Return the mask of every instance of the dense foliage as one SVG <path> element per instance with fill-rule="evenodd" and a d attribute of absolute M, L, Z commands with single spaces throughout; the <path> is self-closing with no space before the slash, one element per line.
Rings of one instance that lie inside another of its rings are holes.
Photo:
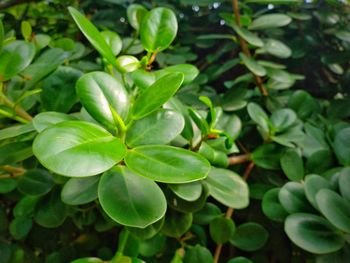
<path fill-rule="evenodd" d="M 0 7 L 0 261 L 5 263 L 38 262 L 52 263 L 149 262 L 195 263 L 226 262 L 232 263 L 267 262 L 349 262 L 350 254 L 350 102 L 348 97 L 350 81 L 350 6 L 342 1 L 248 0 L 244 2 L 217 0 L 178 0 L 132 1 L 128 0 L 70 1 L 4 1 Z"/>

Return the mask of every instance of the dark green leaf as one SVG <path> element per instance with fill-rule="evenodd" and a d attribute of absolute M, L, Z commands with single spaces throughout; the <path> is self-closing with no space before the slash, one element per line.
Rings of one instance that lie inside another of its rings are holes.
<path fill-rule="evenodd" d="M 348 167 L 344 167 L 339 176 L 339 189 L 342 196 L 344 198 L 349 202 L 350 202 L 350 193 L 348 190 L 350 186 L 350 168 Z"/>
<path fill-rule="evenodd" d="M 265 68 L 255 61 L 253 58 L 249 57 L 242 53 L 239 53 L 239 55 L 241 59 L 248 69 L 253 73 L 258 76 L 265 76 L 267 72 L 266 72 Z"/>
<path fill-rule="evenodd" d="M 11 143 L 0 146 L 0 165 L 5 165 L 11 163 L 19 162 L 24 160 L 32 156 L 33 154 L 32 148 L 30 142 L 15 142 Z"/>
<path fill-rule="evenodd" d="M 283 222 L 285 218 L 288 214 L 287 212 L 280 203 L 278 197 L 280 189 L 278 188 L 273 188 L 266 192 L 263 197 L 262 204 L 262 210 L 265 215 L 270 219 L 281 222 Z"/>
<path fill-rule="evenodd" d="M 21 217 L 19 218 L 15 218 L 15 219 L 11 221 L 9 228 L 9 229 L 11 236 L 18 240 L 23 238 L 28 234 L 32 227 L 32 219 L 30 218 Z"/>
<path fill-rule="evenodd" d="M 235 232 L 236 227 L 234 221 L 231 219 L 226 218 L 222 217 L 218 217 L 216 218 L 210 222 L 209 228 L 210 232 L 210 235 L 214 241 L 218 244 L 223 244 L 229 241 Z"/>
<path fill-rule="evenodd" d="M 318 175 L 312 174 L 306 176 L 304 186 L 305 194 L 309 202 L 317 209 L 319 209 L 316 200 L 316 194 L 322 189 L 329 189 L 331 188 L 331 184 L 324 178 Z"/>
<path fill-rule="evenodd" d="M 342 165 L 346 166 L 350 165 L 350 139 L 349 141 L 350 135 L 350 128 L 346 128 L 341 130 L 335 135 L 333 147 L 336 155 L 339 161 Z"/>
<path fill-rule="evenodd" d="M 235 24 L 232 25 L 232 26 L 234 30 L 235 30 L 238 35 L 248 42 L 248 43 L 257 47 L 263 47 L 264 45 L 263 41 L 255 34 L 244 28 L 240 27 Z"/>
<path fill-rule="evenodd" d="M 69 179 L 63 187 L 61 193 L 61 200 L 65 203 L 69 205 L 80 205 L 85 204 L 97 199 L 97 190 L 100 177 L 98 176 L 94 176 L 86 178 L 73 178 Z"/>
<path fill-rule="evenodd" d="M 37 196 L 46 194 L 50 191 L 54 184 L 53 178 L 52 175 L 45 170 L 41 169 L 33 169 L 25 172 L 23 176 L 22 175 L 18 181 L 18 190 L 27 195 Z"/>
<path fill-rule="evenodd" d="M 165 221 L 163 226 L 162 231 L 165 235 L 176 238 L 178 238 L 187 232 L 191 226 L 192 222 L 192 214 L 190 213 L 181 213 L 171 209 L 168 209 L 166 213 Z"/>
<path fill-rule="evenodd" d="M 205 247 L 203 247 L 197 244 L 197 245 L 188 249 L 185 254 L 183 261 L 185 263 L 213 263 L 213 257 L 209 250 Z"/>
<path fill-rule="evenodd" d="M 287 177 L 289 179 L 293 181 L 299 181 L 303 179 L 304 175 L 304 167 L 302 158 L 296 150 L 290 149 L 285 152 L 282 156 L 280 162 L 281 162 L 281 166 L 283 171 Z"/>
<path fill-rule="evenodd" d="M 293 213 L 304 212 L 313 212 L 314 210 L 310 205 L 307 199 L 306 198 L 304 190 L 304 186 L 300 183 L 294 182 L 288 182 L 280 189 L 279 196 L 279 200 L 284 209 L 291 214 Z"/>
<path fill-rule="evenodd" d="M 231 237 L 230 242 L 231 244 L 240 249 L 246 251 L 253 251 L 261 249 L 266 243 L 268 239 L 269 234 L 265 228 L 261 225 L 256 223 L 248 222 L 250 223 L 245 223 L 237 227 L 235 232 L 233 236 Z"/>
<path fill-rule="evenodd" d="M 289 16 L 282 14 L 266 14 L 260 16 L 254 20 L 253 21 L 249 27 L 249 29 L 254 30 L 261 30 L 273 28 L 278 27 L 282 27 L 288 25 L 292 20 Z"/>

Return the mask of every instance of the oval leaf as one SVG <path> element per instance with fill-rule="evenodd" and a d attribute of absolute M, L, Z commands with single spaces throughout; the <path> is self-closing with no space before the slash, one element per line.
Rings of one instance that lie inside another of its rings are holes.
<path fill-rule="evenodd" d="M 74 177 L 80 177 L 89 176 L 101 173 L 109 169 L 121 160 L 126 153 L 126 149 L 119 139 L 114 137 L 101 127 L 91 123 L 80 121 L 68 121 L 57 124 L 45 130 L 36 137 L 33 144 L 33 152 L 40 162 L 47 168 L 59 174 Z"/>
<path fill-rule="evenodd" d="M 249 70 L 255 74 L 255 75 L 260 76 L 265 76 L 267 72 L 266 72 L 265 68 L 255 61 L 253 58 L 249 57 L 242 53 L 239 53 L 239 55 L 243 62 Z"/>
<path fill-rule="evenodd" d="M 203 179 L 206 177 L 210 169 L 210 165 L 206 159 L 195 153 L 184 149 L 170 146 L 140 146 L 129 151 L 125 158 L 125 162 L 128 167 L 136 173 L 156 181 L 167 183 L 182 183 L 191 182 Z"/>
<path fill-rule="evenodd" d="M 255 223 L 248 222 L 250 223 L 245 223 L 237 227 L 235 232 L 230 241 L 234 246 L 242 250 L 247 251 L 253 251 L 261 249 L 264 246 L 268 239 L 269 234 L 265 228 L 262 225 Z"/>
<path fill-rule="evenodd" d="M 146 178 L 136 175 L 126 168 L 118 167 L 104 174 L 101 178 L 98 189 L 99 200 L 104 211 L 114 220 L 122 225 L 143 228 L 154 223 L 164 216 L 166 211 L 166 199 L 158 185 L 154 182 Z"/>
<path fill-rule="evenodd" d="M 73 178 L 69 179 L 63 187 L 61 193 L 61 198 L 63 202 L 69 205 L 80 205 L 85 204 L 97 199 L 97 189 L 99 181 L 99 176 L 92 176 L 94 177 L 82 178 Z"/>
<path fill-rule="evenodd" d="M 249 29 L 254 30 L 260 30 L 272 28 L 281 27 L 288 25 L 292 20 L 289 16 L 282 14 L 267 14 L 259 17 L 254 20 L 253 21 L 249 27 Z"/>

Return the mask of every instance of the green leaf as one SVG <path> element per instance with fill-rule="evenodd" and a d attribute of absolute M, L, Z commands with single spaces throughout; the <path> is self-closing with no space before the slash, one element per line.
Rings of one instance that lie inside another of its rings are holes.
<path fill-rule="evenodd" d="M 311 115 L 315 112 L 317 112 L 319 108 L 319 106 L 317 102 L 310 94 L 303 90 L 298 90 L 293 93 L 288 102 L 288 107 L 294 110 L 297 114 L 299 118 L 304 119 L 305 119 Z"/>
<path fill-rule="evenodd" d="M 274 220 L 275 221 L 283 222 L 285 218 L 288 214 L 287 212 L 280 203 L 279 200 L 278 196 L 279 194 L 280 188 L 273 188 L 266 192 L 263 197 L 262 204 L 262 210 L 265 215 L 270 219 Z"/>
<path fill-rule="evenodd" d="M 350 135 L 350 128 L 345 128 L 343 129 L 342 129 L 338 132 L 337 133 L 334 139 L 334 143 L 333 145 L 334 151 L 338 159 L 339 163 L 345 166 L 346 166 L 350 165 L 350 139 L 349 141 Z"/>
<path fill-rule="evenodd" d="M 13 178 L 2 178 L 1 180 L 0 189 L 0 193 L 3 194 L 8 193 L 16 189 L 17 185 L 17 181 Z"/>
<path fill-rule="evenodd" d="M 185 85 L 189 84 L 198 76 L 199 72 L 198 68 L 195 66 L 191 64 L 179 64 L 171 66 L 170 66 L 163 69 L 152 72 L 155 74 L 157 80 L 167 74 L 172 73 L 179 72 L 184 74 L 184 80 L 182 84 Z"/>
<path fill-rule="evenodd" d="M 22 71 L 30 64 L 33 59 L 35 55 L 35 47 L 33 43 L 29 43 L 24 41 L 15 41 L 5 46 L 0 54 L 0 81 L 6 81 L 8 80 Z"/>
<path fill-rule="evenodd" d="M 164 223 L 164 217 L 161 218 L 161 219 L 154 223 L 150 225 L 145 228 L 129 227 L 126 228 L 131 234 L 141 240 L 145 240 L 146 242 L 150 239 L 154 237 L 158 234 L 162 227 Z"/>
<path fill-rule="evenodd" d="M 312 174 L 311 175 L 307 175 L 305 178 L 304 186 L 305 194 L 308 200 L 315 208 L 319 210 L 319 208 L 316 201 L 316 194 L 322 189 L 329 189 L 331 188 L 331 184 L 324 178 L 318 175 Z"/>
<path fill-rule="evenodd" d="M 275 56 L 279 58 L 287 58 L 291 56 L 292 54 L 292 52 L 290 48 L 282 42 L 278 40 L 274 39 L 266 39 L 268 40 L 264 43 L 263 50 L 264 50 L 269 54 Z"/>
<path fill-rule="evenodd" d="M 257 104 L 253 102 L 252 102 L 248 104 L 247 109 L 248 113 L 250 117 L 255 123 L 259 125 L 264 133 L 265 134 L 269 133 L 269 119 L 265 111 Z"/>
<path fill-rule="evenodd" d="M 129 100 L 127 92 L 121 83 L 116 79 L 104 72 L 92 72 L 82 76 L 76 83 L 76 90 L 81 102 L 84 107 L 92 117 L 110 129 L 115 129 L 116 125 L 111 108 L 115 110 L 122 119 L 125 119 L 129 110 Z"/>
<path fill-rule="evenodd" d="M 13 210 L 13 215 L 16 217 L 32 217 L 36 205 L 40 198 L 41 197 L 35 196 L 25 196 L 17 203 Z"/>
<path fill-rule="evenodd" d="M 145 70 L 141 68 L 130 73 L 130 77 L 131 77 L 135 85 L 141 89 L 141 90 L 145 90 L 155 82 L 156 78 L 154 72 L 150 72 Z"/>
<path fill-rule="evenodd" d="M 173 140 L 177 136 L 181 133 L 184 127 L 184 119 L 181 114 L 174 111 L 168 110 L 160 110 L 151 114 L 146 117 L 136 121 L 128 128 L 126 138 L 126 142 L 128 146 L 133 147 L 141 145 L 148 145 L 167 144 Z"/>
<path fill-rule="evenodd" d="M 197 182 L 193 182 L 181 184 L 168 184 L 169 187 L 174 193 L 176 195 L 180 198 L 187 201 L 192 202 L 199 199 L 202 193 L 202 185 L 200 182 L 196 181 Z"/>
<path fill-rule="evenodd" d="M 252 263 L 254 262 L 250 260 L 245 257 L 243 257 L 239 256 L 241 257 L 236 257 L 228 261 L 227 263 Z"/>
<path fill-rule="evenodd" d="M 213 148 L 205 142 L 202 142 L 202 143 L 198 151 L 198 153 L 199 153 L 208 160 L 211 164 L 215 166 L 220 167 L 226 168 L 228 165 L 228 159 L 227 155 L 223 152 L 222 151 L 218 151 Z"/>
<path fill-rule="evenodd" d="M 32 156 L 33 154 L 32 148 L 30 142 L 12 142 L 14 143 L 10 143 L 0 146 L 0 165 L 5 165 L 10 163 L 14 163 L 22 161 Z"/>
<path fill-rule="evenodd" d="M 236 227 L 234 221 L 231 219 L 222 217 L 218 217 L 216 218 L 210 222 L 209 229 L 211 238 L 218 244 L 223 244 L 229 241 L 233 235 L 235 231 Z"/>
<path fill-rule="evenodd" d="M 249 27 L 250 30 L 261 30 L 279 27 L 282 27 L 288 25 L 292 20 L 289 16 L 282 14 L 266 14 L 261 16 L 260 16 L 252 21 L 251 25 Z"/>
<path fill-rule="evenodd" d="M 231 25 L 236 32 L 236 33 L 250 44 L 257 47 L 262 47 L 264 46 L 264 42 L 255 34 L 244 28 L 240 27 L 235 24 Z"/>
<path fill-rule="evenodd" d="M 266 169 L 272 170 L 276 170 L 280 169 L 280 159 L 284 151 L 284 148 L 280 147 L 275 144 L 262 144 L 251 154 L 251 158 L 255 164 L 259 167 Z"/>
<path fill-rule="evenodd" d="M 231 237 L 230 242 L 231 244 L 240 249 L 244 251 L 255 251 L 261 249 L 266 243 L 268 239 L 269 235 L 269 234 L 265 228 L 261 225 L 256 223 L 250 222 L 249 223 L 245 223 L 237 227 L 235 232 L 233 236 Z"/>
<path fill-rule="evenodd" d="M 104 57 L 113 65 L 115 65 L 115 57 L 112 50 L 96 27 L 82 14 L 79 11 L 72 7 L 68 7 L 68 9 L 75 22 L 81 31 L 96 50 Z"/>
<path fill-rule="evenodd" d="M 347 233 L 350 233 L 350 203 L 344 199 L 335 192 L 331 190 L 327 189 L 322 189 L 316 193 L 316 199 L 317 205 L 322 213 L 328 220 L 328 221 L 339 229 Z"/>
<path fill-rule="evenodd" d="M 116 61 L 116 65 L 118 70 L 122 73 L 126 73 L 135 71 L 142 66 L 141 65 L 140 61 L 135 57 L 130 55 L 122 55 L 124 56 L 119 56 Z"/>
<path fill-rule="evenodd" d="M 97 193 L 98 185 L 100 179 L 99 175 L 86 178 L 72 178 L 67 181 L 63 187 L 61 193 L 61 199 L 65 204 L 72 205 L 79 205 L 86 204 L 96 199 L 98 195 Z"/>
<path fill-rule="evenodd" d="M 285 222 L 285 231 L 289 238 L 297 245 L 303 249 L 309 252 L 317 254 L 324 254 L 334 252 L 342 248 L 344 244 L 344 239 L 340 232 L 335 229 L 330 223 L 322 217 L 315 215 L 311 214 L 299 213 L 288 216 Z"/>
<path fill-rule="evenodd" d="M 239 53 L 239 55 L 241 59 L 248 69 L 253 73 L 258 76 L 265 76 L 267 72 L 266 72 L 265 68 L 255 61 L 253 58 L 249 57 L 242 53 Z"/>
<path fill-rule="evenodd" d="M 0 54 L 3 48 L 3 43 L 5 35 L 3 24 L 2 19 L 0 19 Z"/>
<path fill-rule="evenodd" d="M 197 244 L 193 247 L 189 248 L 186 252 L 184 257 L 183 260 L 184 263 L 210 263 L 214 262 L 213 257 L 209 250 L 205 247 L 204 247 Z"/>
<path fill-rule="evenodd" d="M 28 41 L 30 38 L 32 34 L 32 29 L 31 24 L 27 21 L 22 21 L 21 24 L 21 32 L 24 39 Z"/>
<path fill-rule="evenodd" d="M 27 123 L 29 124 L 17 125 L 13 125 L 7 128 L 1 129 L 0 132 L 0 140 L 3 140 L 16 137 L 20 135 L 35 131 L 35 128 L 34 128 L 32 123 Z"/>
<path fill-rule="evenodd" d="M 103 31 L 102 30 L 101 35 L 110 48 L 114 55 L 115 56 L 117 56 L 120 52 L 122 49 L 122 41 L 120 37 L 116 32 L 110 31 Z"/>
<path fill-rule="evenodd" d="M 164 76 L 159 79 L 149 87 L 142 93 L 137 98 L 133 106 L 133 118 L 137 120 L 146 116 L 158 109 L 162 105 L 170 99 L 174 95 L 181 85 L 184 79 L 184 75 L 181 73 L 171 73 Z"/>
<path fill-rule="evenodd" d="M 64 114 L 65 113 L 53 112 L 43 112 L 38 114 L 34 117 L 32 121 L 36 131 L 40 133 L 41 132 L 47 128 L 52 126 L 58 123 L 64 122 L 65 121 L 76 120 L 76 118 L 70 115 Z"/>
<path fill-rule="evenodd" d="M 282 156 L 280 162 L 281 162 L 281 166 L 283 171 L 289 180 L 294 181 L 299 181 L 303 179 L 304 175 L 304 167 L 302 158 L 296 150 L 290 149 L 285 152 Z"/>
<path fill-rule="evenodd" d="M 143 6 L 139 4 L 132 4 L 128 6 L 127 11 L 127 16 L 129 24 L 138 32 L 140 28 L 141 23 L 145 15 L 147 14 L 148 10 Z"/>
<path fill-rule="evenodd" d="M 133 149 L 128 152 L 125 158 L 125 162 L 128 167 L 136 173 L 156 181 L 167 183 L 182 183 L 191 182 L 203 179 L 206 177 L 210 169 L 210 164 L 202 157 L 198 154 L 184 149 L 170 146 L 141 146 Z"/>
<path fill-rule="evenodd" d="M 123 225 L 135 227 L 144 228 L 154 223 L 164 216 L 166 211 L 166 200 L 161 190 L 156 183 L 146 178 L 136 175 L 126 168 L 118 167 L 106 172 L 101 178 L 98 188 L 98 194 L 101 205 L 105 212 L 115 221 Z"/>
<path fill-rule="evenodd" d="M 349 202 L 350 202 L 350 193 L 348 190 L 350 186 L 350 168 L 348 167 L 344 167 L 346 168 L 343 168 L 339 176 L 339 189 L 342 196 L 344 198 Z"/>
<path fill-rule="evenodd" d="M 70 111 L 70 110 L 77 101 L 75 86 L 76 81 L 82 76 L 82 72 L 73 68 L 69 67 L 59 67 L 57 70 L 42 82 L 42 91 L 40 95 L 43 108 L 47 111 L 56 111 L 66 113 Z"/>
<path fill-rule="evenodd" d="M 249 192 L 248 187 L 245 181 L 237 174 L 229 170 L 218 168 L 212 167 L 208 176 L 205 181 L 208 186 L 210 195 L 215 199 L 228 207 L 239 209 L 247 207 L 249 203 Z"/>
<path fill-rule="evenodd" d="M 23 239 L 30 231 L 32 227 L 32 220 L 31 218 L 21 217 L 18 218 L 18 217 L 13 220 L 12 220 L 10 224 L 9 229 L 11 236 L 15 238 L 17 240 Z"/>
<path fill-rule="evenodd" d="M 46 129 L 35 138 L 33 145 L 33 152 L 40 162 L 47 168 L 59 174 L 74 177 L 81 177 L 95 175 L 103 172 L 109 169 L 122 160 L 126 152 L 126 149 L 119 139 L 114 137 L 101 127 L 91 123 L 80 121 L 67 121 L 55 125 Z"/>
<path fill-rule="evenodd" d="M 300 0 L 244 0 L 245 3 L 264 4 L 263 5 L 273 4 L 274 5 L 283 4 L 287 4 L 287 5 L 300 3 Z M 237 262 L 233 262 L 231 263 L 235 263 Z M 239 263 L 238 261 L 237 263 Z"/>
<path fill-rule="evenodd" d="M 165 221 L 162 230 L 162 232 L 166 235 L 170 237 L 179 238 L 189 230 L 192 224 L 192 214 L 190 213 L 181 213 L 176 211 L 172 209 L 168 209 L 166 213 Z"/>
<path fill-rule="evenodd" d="M 45 170 L 41 169 L 33 169 L 25 172 L 23 176 L 22 175 L 18 181 L 18 190 L 27 195 L 38 196 L 43 195 L 49 192 L 53 186 L 54 185 L 53 176 Z"/>
<path fill-rule="evenodd" d="M 55 228 L 61 225 L 65 221 L 67 214 L 67 207 L 62 203 L 60 198 L 60 194 L 57 188 L 52 191 L 46 196 L 40 200 L 36 207 L 36 212 L 35 210 L 34 218 L 35 222 L 41 226 L 48 228 Z"/>
<path fill-rule="evenodd" d="M 148 52 L 161 51 L 167 48 L 172 42 L 174 40 L 177 33 L 178 26 L 176 17 L 173 11 L 167 8 L 159 7 L 154 9 L 153 9 L 145 15 L 142 21 L 140 32 L 141 41 L 143 46 Z"/>
<path fill-rule="evenodd" d="M 307 199 L 306 198 L 304 190 L 304 186 L 300 183 L 294 182 L 288 182 L 280 189 L 279 196 L 279 200 L 284 209 L 291 214 L 293 213 L 304 212 L 313 212 L 314 210 L 310 205 Z"/>
<path fill-rule="evenodd" d="M 161 234 L 159 234 L 150 239 L 144 240 L 143 240 L 138 244 L 140 244 L 139 248 L 139 252 L 141 256 L 147 257 L 151 257 L 156 255 L 162 251 L 166 242 L 166 238 L 165 235 Z"/>
<path fill-rule="evenodd" d="M 98 258 L 94 257 L 85 257 L 87 258 L 83 258 L 77 259 L 72 261 L 71 263 L 103 263 L 104 261 Z"/>

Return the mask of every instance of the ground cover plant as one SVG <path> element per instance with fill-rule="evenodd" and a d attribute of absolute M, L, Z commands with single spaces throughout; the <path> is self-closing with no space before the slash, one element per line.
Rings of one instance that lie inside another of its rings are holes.
<path fill-rule="evenodd" d="M 238 1 L 211 0 L 145 1 L 112 0 L 94 1 L 4 1 L 0 7 L 0 261 L 5 263 L 38 262 L 52 263 L 151 262 L 193 263 L 220 262 L 238 263 L 261 262 L 348 262 L 350 257 L 350 142 L 349 65 L 350 51 L 349 4 L 343 1 L 254 0 Z"/>

